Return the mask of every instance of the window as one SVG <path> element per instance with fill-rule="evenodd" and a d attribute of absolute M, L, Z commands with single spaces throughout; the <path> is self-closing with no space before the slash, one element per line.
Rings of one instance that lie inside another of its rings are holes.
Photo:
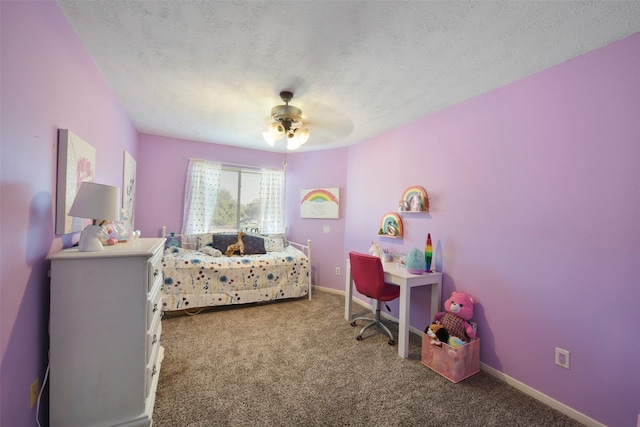
<path fill-rule="evenodd" d="M 270 169 L 250 170 L 223 166 L 219 163 L 199 160 L 190 160 L 185 190 L 184 219 L 182 234 L 194 234 L 218 231 L 233 231 L 246 228 L 255 229 L 265 234 L 284 233 L 284 172 Z"/>
<path fill-rule="evenodd" d="M 246 228 L 258 228 L 260 223 L 260 184 L 261 176 L 260 172 L 237 169 L 226 168 L 222 168 L 215 211 L 212 231 L 233 231 Z"/>

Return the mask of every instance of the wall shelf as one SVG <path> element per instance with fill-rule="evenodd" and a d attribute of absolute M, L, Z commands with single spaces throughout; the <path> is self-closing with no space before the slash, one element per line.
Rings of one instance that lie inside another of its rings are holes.
<path fill-rule="evenodd" d="M 420 186 L 413 186 L 406 189 L 399 204 L 399 212 L 406 213 L 418 213 L 429 212 L 429 199 L 426 190 Z"/>
<path fill-rule="evenodd" d="M 403 235 L 403 227 L 402 218 L 397 213 L 393 212 L 388 212 L 382 218 L 379 230 L 383 231 L 377 235 L 381 236 L 395 238 L 401 238 Z"/>

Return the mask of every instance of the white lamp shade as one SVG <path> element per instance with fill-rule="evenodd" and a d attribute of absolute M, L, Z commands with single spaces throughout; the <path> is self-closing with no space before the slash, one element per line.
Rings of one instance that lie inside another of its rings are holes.
<path fill-rule="evenodd" d="M 119 219 L 119 187 L 105 185 L 92 182 L 82 182 L 71 207 L 69 211 L 70 216 L 95 220 L 115 220 Z"/>
<path fill-rule="evenodd" d="M 301 145 L 305 144 L 308 140 L 310 135 L 310 133 L 309 129 L 305 128 L 301 129 L 296 130 L 296 134 L 297 134 L 300 145 Z"/>
<path fill-rule="evenodd" d="M 274 140 L 277 140 L 282 138 L 285 134 L 285 130 L 283 126 L 279 123 L 274 122 L 270 124 L 269 129 L 269 133 Z"/>
<path fill-rule="evenodd" d="M 287 149 L 290 150 L 294 150 L 300 147 L 301 144 L 300 143 L 298 136 L 294 134 L 293 136 L 287 139 Z"/>
<path fill-rule="evenodd" d="M 265 141 L 266 141 L 268 145 L 273 147 L 275 143 L 275 139 L 273 138 L 269 132 L 263 132 L 263 137 Z"/>

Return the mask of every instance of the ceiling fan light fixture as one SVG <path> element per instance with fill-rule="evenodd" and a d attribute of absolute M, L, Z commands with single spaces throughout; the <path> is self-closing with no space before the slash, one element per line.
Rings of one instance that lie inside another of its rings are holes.
<path fill-rule="evenodd" d="M 286 91 L 281 91 L 280 96 L 285 104 L 276 106 L 271 109 L 271 117 L 273 121 L 269 125 L 268 132 L 263 132 L 263 137 L 270 146 L 274 146 L 276 141 L 286 137 L 287 143 L 287 149 L 293 150 L 306 143 L 309 137 L 310 133 L 307 128 L 303 128 L 302 115 L 302 111 L 298 108 L 288 104 L 293 97 L 293 93 Z"/>

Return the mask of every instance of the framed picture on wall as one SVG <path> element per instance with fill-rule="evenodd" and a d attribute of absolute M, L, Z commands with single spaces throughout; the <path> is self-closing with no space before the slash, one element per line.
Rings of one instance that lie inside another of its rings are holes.
<path fill-rule="evenodd" d="M 122 202 L 123 218 L 121 218 L 127 227 L 128 230 L 134 230 L 134 215 L 135 201 L 136 179 L 136 161 L 125 149 L 124 153 L 123 168 Z"/>
<path fill-rule="evenodd" d="M 85 181 L 93 182 L 95 177 L 95 170 L 96 152 L 95 148 L 67 129 L 58 129 L 58 152 L 56 202 L 56 234 L 65 234 L 82 231 L 85 219 L 72 217 L 67 214 L 74 200 L 81 183 Z"/>
<path fill-rule="evenodd" d="M 300 206 L 301 218 L 314 218 L 339 219 L 339 188 L 317 188 L 313 189 L 301 189 L 301 204 Z"/>

